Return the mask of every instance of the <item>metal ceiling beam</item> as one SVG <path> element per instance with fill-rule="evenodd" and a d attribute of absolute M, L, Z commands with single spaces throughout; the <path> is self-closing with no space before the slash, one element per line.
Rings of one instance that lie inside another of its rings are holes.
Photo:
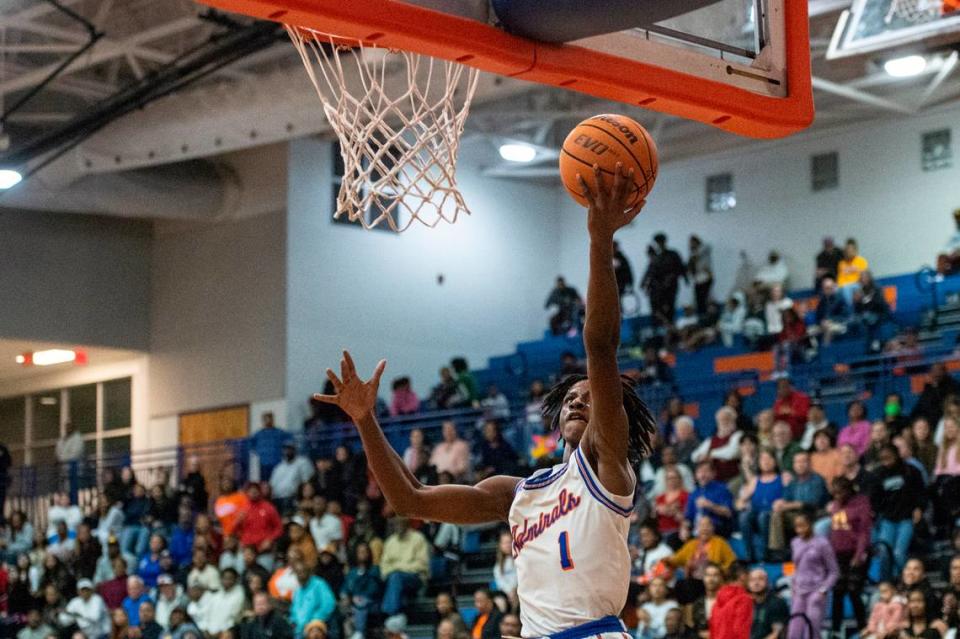
<path fill-rule="evenodd" d="M 77 61 L 65 69 L 64 73 L 68 74 L 90 68 L 117 57 L 124 57 L 128 53 L 149 42 L 169 36 L 195 27 L 199 24 L 195 17 L 191 16 L 175 20 L 138 33 L 125 39 L 114 41 L 105 40 L 88 55 L 84 56 L 82 61 Z M 30 87 L 40 82 L 60 65 L 52 64 L 21 75 L 0 84 L 0 95 Z"/>
<path fill-rule="evenodd" d="M 82 44 L 87 40 L 86 36 L 82 31 L 64 29 L 44 24 L 35 23 L 28 20 L 9 19 L 3 18 L 3 28 L 19 31 L 27 32 L 77 44 Z"/>
<path fill-rule="evenodd" d="M 938 72 L 925 89 L 923 94 L 920 99 L 919 106 L 923 107 L 930 101 L 931 97 L 935 94 L 954 71 L 960 58 L 960 53 L 955 49 L 942 64 Z"/>
<path fill-rule="evenodd" d="M 887 99 L 879 97 L 857 89 L 815 76 L 812 80 L 813 88 L 822 91 L 856 102 L 903 114 L 913 114 L 915 110 Z"/>

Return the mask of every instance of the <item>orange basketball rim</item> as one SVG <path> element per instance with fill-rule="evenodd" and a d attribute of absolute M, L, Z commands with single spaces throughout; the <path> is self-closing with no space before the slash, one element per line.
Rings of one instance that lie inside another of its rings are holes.
<path fill-rule="evenodd" d="M 783 95 L 767 95 L 715 80 L 695 76 L 656 64 L 627 58 L 573 44 L 548 44 L 516 36 L 481 22 L 395 0 L 201 0 L 204 4 L 258 18 L 291 24 L 392 49 L 406 50 L 479 68 L 484 71 L 571 90 L 701 122 L 744 136 L 759 138 L 780 138 L 804 129 L 812 123 L 814 114 L 811 80 L 807 0 L 782 0 L 782 47 L 788 69 Z M 744 73 L 718 59 L 718 66 L 729 74 Z"/>

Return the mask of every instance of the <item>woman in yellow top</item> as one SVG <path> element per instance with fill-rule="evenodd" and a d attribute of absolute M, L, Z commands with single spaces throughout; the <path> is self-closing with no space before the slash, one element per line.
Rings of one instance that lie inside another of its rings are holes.
<path fill-rule="evenodd" d="M 672 567 L 678 569 L 683 569 L 687 580 L 694 579 L 701 580 L 708 564 L 715 564 L 720 566 L 725 573 L 736 560 L 736 556 L 729 544 L 724 538 L 716 535 L 713 522 L 709 517 L 701 516 L 697 523 L 696 537 L 689 540 L 671 557 L 664 560 Z"/>
<path fill-rule="evenodd" d="M 869 268 L 868 261 L 859 254 L 858 246 L 855 239 L 849 238 L 846 242 L 844 250 L 844 257 L 839 263 L 838 267 L 837 286 L 842 289 L 849 286 L 859 284 L 861 273 Z"/>

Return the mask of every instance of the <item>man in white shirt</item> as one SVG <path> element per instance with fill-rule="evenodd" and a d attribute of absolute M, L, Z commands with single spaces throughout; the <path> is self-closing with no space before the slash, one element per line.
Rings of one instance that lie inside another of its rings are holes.
<path fill-rule="evenodd" d="M 109 612 L 102 598 L 94 592 L 94 587 L 92 581 L 88 579 L 80 579 L 77 583 L 78 595 L 69 601 L 64 611 L 59 615 L 61 626 L 67 627 L 76 622 L 80 631 L 89 639 L 102 639 L 110 633 L 111 627 Z"/>
<path fill-rule="evenodd" d="M 309 530 L 318 551 L 330 550 L 335 553 L 343 539 L 343 525 L 340 518 L 329 512 L 328 503 L 324 497 L 318 495 L 313 498 L 314 516 L 309 523 Z"/>
<path fill-rule="evenodd" d="M 218 636 L 222 632 L 231 628 L 238 623 L 243 612 L 245 603 L 245 594 L 243 588 L 238 585 L 238 574 L 233 568 L 227 568 L 222 572 L 220 577 L 222 588 L 218 591 L 208 594 L 209 601 L 205 611 L 205 616 L 203 629 L 212 636 Z"/>
<path fill-rule="evenodd" d="M 205 591 L 215 591 L 221 588 L 220 576 L 218 570 L 212 565 L 208 563 L 206 551 L 202 548 L 194 549 L 192 566 L 187 577 L 187 587 L 191 588 L 196 585 L 200 585 Z"/>
<path fill-rule="evenodd" d="M 83 514 L 79 506 L 71 504 L 71 500 L 68 492 L 57 492 L 54 497 L 54 504 L 48 509 L 47 522 L 48 520 L 47 535 L 48 538 L 56 534 L 57 528 L 56 529 L 57 522 L 62 521 L 66 522 L 68 531 L 75 532 L 76 528 L 83 519 Z"/>
<path fill-rule="evenodd" d="M 82 434 L 74 428 L 70 422 L 65 425 L 65 435 L 56 443 L 55 450 L 56 457 L 59 462 L 64 464 L 82 460 L 84 456 L 84 442 Z"/>
<path fill-rule="evenodd" d="M 157 582 L 157 591 L 155 611 L 155 620 L 165 630 L 169 630 L 171 612 L 178 607 L 185 606 L 187 602 L 181 586 L 175 582 L 172 576 L 168 574 L 163 574 L 158 577 Z"/>
<path fill-rule="evenodd" d="M 283 458 L 274 469 L 270 478 L 270 485 L 273 498 L 281 503 L 279 509 L 282 513 L 290 510 L 300 485 L 313 478 L 315 471 L 313 464 L 304 456 L 298 456 L 296 446 L 293 442 L 289 441 L 283 444 L 282 451 Z"/>
<path fill-rule="evenodd" d="M 776 285 L 785 287 L 789 276 L 789 272 L 786 264 L 783 260 L 778 252 L 774 250 L 769 253 L 767 264 L 758 268 L 754 278 L 755 281 L 760 283 L 764 288 L 769 289 Z"/>

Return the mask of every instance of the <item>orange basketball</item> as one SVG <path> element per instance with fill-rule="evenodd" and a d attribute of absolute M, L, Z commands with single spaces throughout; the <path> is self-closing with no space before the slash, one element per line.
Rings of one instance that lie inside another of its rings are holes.
<path fill-rule="evenodd" d="M 576 179 L 578 172 L 591 188 L 595 188 L 593 165 L 598 165 L 607 185 L 611 183 L 618 162 L 622 164 L 623 171 L 634 170 L 633 183 L 626 206 L 632 207 L 645 198 L 652 189 L 658 172 L 658 156 L 656 144 L 644 127 L 629 117 L 613 114 L 605 114 L 592 117 L 578 124 L 565 139 L 560 155 L 560 173 L 563 184 L 572 197 L 585 208 L 588 204 Z"/>

